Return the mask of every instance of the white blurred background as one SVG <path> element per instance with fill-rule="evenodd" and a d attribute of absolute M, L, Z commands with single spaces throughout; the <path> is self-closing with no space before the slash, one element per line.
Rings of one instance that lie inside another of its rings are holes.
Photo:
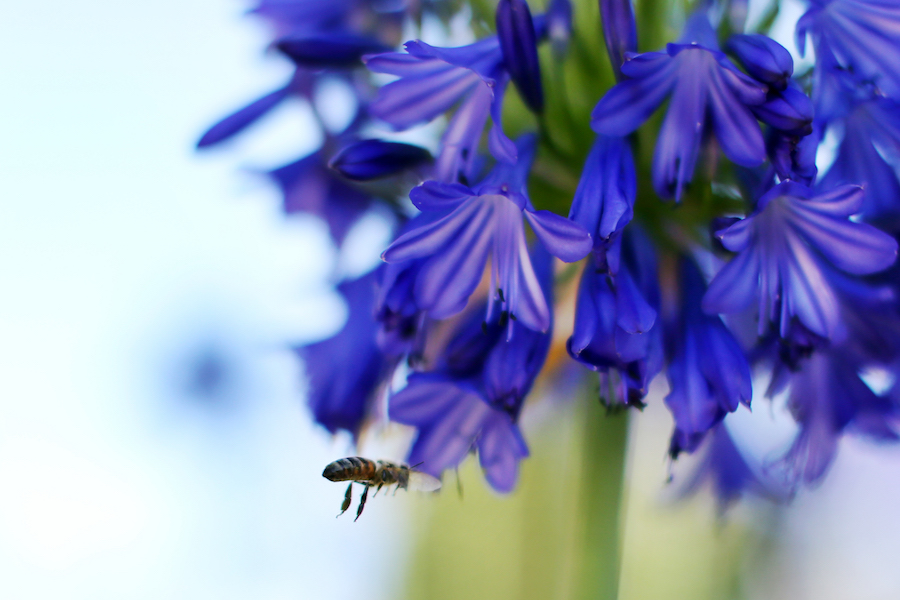
<path fill-rule="evenodd" d="M 244 3 L 221 0 L 134 2 L 88 0 L 77 2 L 5 2 L 0 13 L 0 322 L 0 598 L 348 598 L 389 596 L 402 586 L 394 567 L 404 549 L 403 499 L 370 502 L 363 520 L 336 519 L 344 489 L 321 478 L 322 467 L 349 452 L 349 438 L 335 438 L 313 427 L 303 404 L 302 370 L 287 346 L 328 336 L 344 321 L 343 305 L 331 288 L 333 272 L 364 268 L 337 264 L 325 227 L 312 218 L 282 218 L 277 192 L 249 169 L 276 166 L 299 157 L 318 141 L 303 107 L 289 104 L 236 144 L 201 156 L 192 150 L 198 136 L 215 120 L 281 84 L 291 71 L 287 64 L 261 53 L 268 39 L 259 23 L 243 17 Z"/>

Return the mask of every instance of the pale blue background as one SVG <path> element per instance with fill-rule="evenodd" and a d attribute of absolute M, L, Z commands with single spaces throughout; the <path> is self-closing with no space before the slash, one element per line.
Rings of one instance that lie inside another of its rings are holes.
<path fill-rule="evenodd" d="M 363 520 L 335 519 L 344 489 L 321 478 L 324 464 L 349 452 L 349 441 L 313 428 L 303 405 L 301 368 L 285 349 L 289 342 L 325 337 L 342 324 L 344 307 L 329 286 L 334 272 L 359 272 L 368 265 L 347 259 L 339 264 L 323 225 L 310 218 L 282 219 L 277 192 L 247 170 L 293 160 L 315 144 L 317 134 L 301 106 L 287 106 L 237 145 L 199 157 L 192 148 L 198 136 L 218 117 L 280 84 L 291 72 L 287 64 L 261 53 L 268 39 L 261 25 L 242 16 L 244 4 L 222 0 L 94 1 L 5 3 L 0 11 L 0 451 L 0 598 L 194 598 L 247 599 L 388 597 L 402 585 L 406 498 L 370 502 Z M 205 360 L 219 367 L 223 376 L 206 394 L 192 391 L 192 377 Z M 371 245 L 380 231 L 370 223 L 371 234 L 356 236 L 354 244 Z M 400 459 L 401 445 L 379 454 Z"/>

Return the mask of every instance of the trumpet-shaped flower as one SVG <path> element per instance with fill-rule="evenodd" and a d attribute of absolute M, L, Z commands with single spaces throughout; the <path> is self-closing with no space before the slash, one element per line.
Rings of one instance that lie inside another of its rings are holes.
<path fill-rule="evenodd" d="M 616 85 L 598 102 L 592 114 L 592 128 L 598 133 L 611 136 L 625 136 L 635 130 L 651 115 L 667 96 L 671 98 L 667 114 L 660 131 L 653 162 L 653 185 L 660 196 L 679 200 L 684 186 L 691 180 L 707 121 L 711 122 L 713 131 L 725 155 L 736 164 L 749 167 L 761 164 L 766 157 L 762 133 L 749 107 L 765 102 L 767 88 L 735 69 L 724 55 L 715 48 L 689 41 L 681 44 L 668 44 L 666 52 L 652 52 L 635 56 L 622 65 L 622 72 L 627 78 Z M 702 30 L 696 39 L 705 39 Z"/>
<path fill-rule="evenodd" d="M 851 221 L 848 217 L 860 211 L 863 200 L 863 189 L 857 186 L 844 186 L 819 194 L 800 184 L 789 181 L 775 186 L 760 199 L 754 214 L 718 232 L 717 236 L 726 248 L 739 254 L 716 275 L 703 299 L 703 309 L 710 313 L 727 313 L 746 309 L 758 296 L 759 314 L 759 332 L 763 333 L 770 322 L 777 323 L 781 337 L 787 337 L 793 316 L 814 335 L 829 338 L 838 326 L 840 311 L 835 293 L 826 277 L 825 270 L 829 265 L 850 274 L 863 275 L 883 270 L 895 261 L 898 243 L 891 237 L 870 225 Z"/>
<path fill-rule="evenodd" d="M 523 221 L 527 221 L 538 239 L 550 253 L 569 263 L 583 258 L 591 249 L 591 237 L 579 224 L 547 211 L 534 209 L 526 195 L 525 184 L 534 151 L 534 138 L 526 137 L 519 142 L 520 161 L 514 166 L 498 165 L 487 178 L 473 189 L 463 185 L 429 181 L 411 191 L 410 198 L 420 210 L 446 215 L 400 236 L 383 254 L 383 259 L 391 263 L 426 258 L 419 272 L 415 286 L 416 303 L 434 318 L 446 318 L 461 311 L 480 281 L 489 257 L 491 264 L 491 294 L 510 317 L 537 331 L 546 331 L 550 324 L 550 310 L 529 258 Z"/>
<path fill-rule="evenodd" d="M 681 270 L 681 307 L 679 319 L 667 333 L 667 341 L 672 350 L 668 370 L 670 392 L 665 401 L 675 419 L 675 428 L 670 445 L 670 455 L 675 459 L 681 451 L 693 452 L 709 430 L 742 403 L 749 407 L 752 394 L 750 369 L 743 351 L 719 317 L 706 315 L 700 310 L 700 302 L 706 287 L 696 265 L 684 258 Z"/>
<path fill-rule="evenodd" d="M 662 367 L 662 352 L 659 326 L 655 327 L 658 311 L 659 294 L 656 282 L 656 263 L 652 248 L 636 232 L 625 236 L 619 243 L 624 246 L 622 263 L 617 273 L 612 275 L 588 265 L 583 272 L 578 294 L 573 335 L 567 340 L 567 349 L 571 357 L 601 374 L 601 381 L 612 384 L 614 397 L 609 399 L 612 405 L 617 399 L 627 404 L 639 406 L 648 389 L 649 383 Z M 611 375 L 619 376 L 616 381 Z"/>
<path fill-rule="evenodd" d="M 900 7 L 895 0 L 813 0 L 809 9 L 797 23 L 797 45 L 804 54 L 807 35 L 812 37 L 817 59 L 850 74 L 858 81 L 873 84 L 883 95 L 900 101 L 900 63 L 895 59 L 900 46 Z M 835 71 L 831 68 L 826 75 L 833 76 Z"/>
<path fill-rule="evenodd" d="M 375 273 L 373 272 L 358 279 L 342 283 L 337 288 L 348 304 L 348 318 L 344 326 L 335 336 L 322 341 L 294 348 L 295 352 L 304 360 L 309 384 L 308 401 L 315 421 L 333 433 L 340 429 L 348 431 L 356 437 L 365 418 L 377 386 L 388 370 L 386 361 L 376 342 L 376 324 L 372 317 L 372 309 L 375 290 Z"/>
<path fill-rule="evenodd" d="M 512 337 L 507 340 L 502 323 L 483 324 L 478 311 L 474 311 L 463 322 L 450 342 L 440 355 L 434 370 L 409 376 L 407 387 L 392 396 L 389 405 L 390 419 L 417 427 L 418 433 L 408 458 L 411 463 L 422 463 L 421 470 L 439 477 L 444 470 L 456 467 L 471 450 L 476 449 L 489 483 L 499 492 L 511 491 L 517 478 L 518 462 L 529 453 L 517 424 L 523 401 L 545 361 L 550 344 L 551 332 L 535 332 L 515 322 L 511 323 Z M 552 290 L 552 256 L 536 246 L 533 251 L 538 280 L 548 297 Z"/>

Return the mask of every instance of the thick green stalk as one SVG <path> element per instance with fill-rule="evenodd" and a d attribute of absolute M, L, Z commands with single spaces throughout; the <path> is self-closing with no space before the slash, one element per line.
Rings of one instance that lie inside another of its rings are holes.
<path fill-rule="evenodd" d="M 606 409 L 594 400 L 584 410 L 584 430 L 579 498 L 579 512 L 582 525 L 580 561 L 578 574 L 579 582 L 577 597 L 584 600 L 613 600 L 617 598 L 621 564 L 622 534 L 621 527 L 625 520 L 622 513 L 629 410 L 608 414 Z"/>

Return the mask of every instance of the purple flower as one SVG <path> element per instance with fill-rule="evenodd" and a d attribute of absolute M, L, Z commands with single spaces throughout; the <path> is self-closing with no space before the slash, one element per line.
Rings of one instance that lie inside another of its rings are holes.
<path fill-rule="evenodd" d="M 629 405 L 641 406 L 649 384 L 662 367 L 662 351 L 659 327 L 655 327 L 658 312 L 659 294 L 656 279 L 656 263 L 653 249 L 637 230 L 630 230 L 616 243 L 622 245 L 622 263 L 616 275 L 605 273 L 588 264 L 583 272 L 578 294 L 573 335 L 567 340 L 567 349 L 571 357 L 591 369 L 601 373 L 601 395 L 605 396 L 609 388 L 609 404 L 619 401 Z"/>
<path fill-rule="evenodd" d="M 275 30 L 276 37 L 312 35 L 328 31 L 360 31 L 362 25 L 366 25 L 373 31 L 384 34 L 386 30 L 393 32 L 398 30 L 407 7 L 399 3 L 393 10 L 385 10 L 387 6 L 376 6 L 380 4 L 364 0 L 260 0 L 250 12 L 267 20 Z"/>
<path fill-rule="evenodd" d="M 406 53 L 392 53 L 363 57 L 367 65 L 374 72 L 396 75 L 399 79 L 382 87 L 370 107 L 371 114 L 400 130 L 430 121 L 460 103 L 442 139 L 442 150 L 435 167 L 435 178 L 440 181 L 455 181 L 461 172 L 467 178 L 474 176 L 474 164 L 483 129 L 490 113 L 494 122 L 489 135 L 489 149 L 497 159 L 512 163 L 516 160 L 515 145 L 503 132 L 499 119 L 503 95 L 509 78 L 503 66 L 503 57 L 498 37 L 490 37 L 470 45 L 457 48 L 436 48 L 419 41 L 405 43 Z"/>
<path fill-rule="evenodd" d="M 679 321 L 673 324 L 666 337 L 672 354 L 668 368 L 670 392 L 665 401 L 675 419 L 675 428 L 670 445 L 670 454 L 674 459 L 683 451 L 694 452 L 708 431 L 728 414 L 735 411 L 741 403 L 749 407 L 752 395 L 751 376 L 747 360 L 741 348 L 719 317 L 706 315 L 700 310 L 700 302 L 706 288 L 701 275 L 696 266 L 688 259 L 683 259 L 681 269 L 681 292 Z"/>
<path fill-rule="evenodd" d="M 895 0 L 814 0 L 809 10 L 798 21 L 796 35 L 801 54 L 805 53 L 805 42 L 808 34 L 812 37 L 817 59 L 851 74 L 858 80 L 872 84 L 886 96 L 900 101 L 900 61 L 895 60 L 900 47 L 900 7 Z"/>
<path fill-rule="evenodd" d="M 626 60 L 626 55 L 637 51 L 637 31 L 634 11 L 631 0 L 600 0 L 600 10 L 604 37 L 611 64 L 618 80 L 622 79 L 621 67 Z"/>
<path fill-rule="evenodd" d="M 543 111 L 543 94 L 540 67 L 537 51 L 537 40 L 530 10 L 526 0 L 499 0 L 496 11 L 496 27 L 506 69 L 528 107 L 537 114 Z"/>
<path fill-rule="evenodd" d="M 834 351 L 817 352 L 792 376 L 789 406 L 794 417 L 800 425 L 800 432 L 779 465 L 785 469 L 790 483 L 815 483 L 823 477 L 834 458 L 839 438 L 845 430 L 850 429 L 878 440 L 893 441 L 899 439 L 894 429 L 900 416 L 897 404 L 888 396 L 877 396 L 859 377 L 860 366 L 838 349 Z"/>
<path fill-rule="evenodd" d="M 459 387 L 445 376 L 426 373 L 418 373 L 410 376 L 407 387 L 391 397 L 388 416 L 394 421 L 417 427 L 417 436 L 408 457 L 410 464 L 420 464 L 419 469 L 439 478 L 444 470 L 456 467 L 472 449 L 477 449 L 480 463 L 488 481 L 494 489 L 500 492 L 510 492 L 516 483 L 519 461 L 528 456 L 527 446 L 517 425 L 508 413 L 491 407 L 477 394 Z"/>
<path fill-rule="evenodd" d="M 747 491 L 776 500 L 783 501 L 790 497 L 787 490 L 776 487 L 772 482 L 761 479 L 750 466 L 730 435 L 724 422 L 713 427 L 706 444 L 702 461 L 686 483 L 682 491 L 683 495 L 695 493 L 706 480 L 710 480 L 717 500 L 718 508 L 720 514 L 742 497 Z"/>
<path fill-rule="evenodd" d="M 821 135 L 817 132 L 801 137 L 772 129 L 767 137 L 767 150 L 771 163 L 771 170 L 775 172 L 781 180 L 793 180 L 811 187 L 818 173 L 815 161 L 817 150 Z M 824 188 L 836 187 L 833 185 L 823 185 Z M 770 185 L 763 191 L 769 191 Z M 770 175 L 769 181 L 773 181 Z M 763 192 L 756 196 L 761 196 Z"/>
<path fill-rule="evenodd" d="M 406 170 L 415 168 L 431 161 L 431 154 L 425 149 L 414 145 L 396 142 L 389 142 L 376 139 L 370 139 L 355 142 L 341 149 L 329 162 L 328 166 L 347 178 L 356 181 L 366 181 L 391 176 Z"/>
<path fill-rule="evenodd" d="M 379 347 L 389 356 L 398 356 L 409 354 L 411 363 L 418 362 L 424 349 L 425 338 L 424 333 L 424 314 L 416 305 L 413 292 L 414 284 L 423 261 L 411 261 L 403 263 L 384 263 L 379 267 L 380 277 L 375 303 L 375 318 L 379 324 L 377 339 Z"/>
<path fill-rule="evenodd" d="M 291 80 L 287 85 L 268 94 L 222 119 L 207 130 L 201 137 L 197 144 L 197 148 L 206 148 L 223 142 L 240 133 L 270 112 L 290 96 L 295 94 L 306 97 L 310 95 L 312 87 L 312 76 L 304 70 L 297 70 Z"/>
<path fill-rule="evenodd" d="M 294 162 L 269 172 L 270 176 L 281 189 L 283 196 L 283 209 L 286 214 L 302 212 L 309 213 L 323 218 L 327 223 L 333 238 L 339 246 L 350 228 L 363 213 L 371 206 L 372 198 L 360 191 L 347 185 L 337 174 L 327 168 L 324 153 L 320 150 Z"/>
<path fill-rule="evenodd" d="M 691 179 L 708 119 L 725 155 L 736 164 L 751 167 L 762 163 L 766 156 L 762 134 L 750 107 L 764 103 L 766 96 L 766 87 L 737 71 L 724 55 L 714 47 L 704 46 L 690 39 L 706 39 L 710 27 L 704 16 L 699 21 L 695 16 L 690 33 L 699 32 L 683 44 L 668 44 L 666 52 L 652 52 L 635 56 L 622 65 L 622 73 L 628 78 L 616 85 L 598 102 L 592 114 L 592 128 L 599 133 L 611 136 L 626 136 L 641 125 L 668 95 L 672 98 L 657 141 L 652 170 L 654 187 L 660 196 L 679 200 L 684 186 Z M 695 24 L 705 22 L 705 28 Z"/>
<path fill-rule="evenodd" d="M 813 111 L 812 101 L 799 88 L 792 80 L 789 86 L 782 90 L 773 89 L 767 94 L 765 103 L 751 107 L 752 112 L 758 119 L 774 128 L 798 137 L 806 136 L 812 133 Z"/>
<path fill-rule="evenodd" d="M 865 195 L 861 211 L 866 218 L 897 217 L 900 213 L 900 184 L 896 170 L 900 163 L 900 103 L 885 99 L 875 99 L 858 103 L 842 122 L 844 133 L 835 161 L 822 180 L 821 185 L 825 188 L 845 183 L 865 185 Z"/>
<path fill-rule="evenodd" d="M 472 449 L 477 449 L 481 465 L 490 484 L 499 492 L 511 491 L 517 478 L 518 462 L 529 453 L 516 423 L 525 398 L 545 361 L 550 344 L 551 332 L 539 333 L 511 321 L 511 337 L 503 336 L 503 323 L 483 324 L 476 309 L 465 319 L 454 337 L 441 354 L 433 371 L 410 375 L 407 387 L 392 396 L 389 405 L 389 415 L 392 420 L 417 427 L 418 433 L 408 459 L 410 463 L 422 463 L 421 470 L 439 477 L 445 469 L 456 467 Z M 533 257 L 540 286 L 549 297 L 552 290 L 552 256 L 535 246 Z"/>
<path fill-rule="evenodd" d="M 373 272 L 356 280 L 344 282 L 337 288 L 348 304 L 348 319 L 343 328 L 334 336 L 323 341 L 294 348 L 295 352 L 304 360 L 309 384 L 308 401 L 315 421 L 333 433 L 340 429 L 348 431 L 356 437 L 365 418 L 377 387 L 390 368 L 375 341 L 376 324 L 372 318 L 375 276 Z"/>
<path fill-rule="evenodd" d="M 362 55 L 388 51 L 389 47 L 372 37 L 344 31 L 331 31 L 318 33 L 289 36 L 277 40 L 274 45 L 276 49 L 289 58 L 298 66 L 313 69 L 328 69 L 351 68 L 359 65 Z"/>
<path fill-rule="evenodd" d="M 863 203 L 863 189 L 856 186 L 844 186 L 816 195 L 806 186 L 788 181 L 775 186 L 759 200 L 756 211 L 750 216 L 718 232 L 717 236 L 726 248 L 739 254 L 716 274 L 703 300 L 703 309 L 709 313 L 727 313 L 747 309 L 758 295 L 759 307 L 759 334 L 763 333 L 770 322 L 778 324 L 780 335 L 786 338 L 793 317 L 814 334 L 828 338 L 834 333 L 839 321 L 838 302 L 824 270 L 830 266 L 855 275 L 874 273 L 890 266 L 896 258 L 897 244 L 893 238 L 869 225 L 851 221 L 848 217 L 858 212 Z"/>
<path fill-rule="evenodd" d="M 413 190 L 409 198 L 423 211 L 441 213 L 441 218 L 403 234 L 383 253 L 383 259 L 388 262 L 428 259 L 420 269 L 415 286 L 416 303 L 433 318 L 442 319 L 460 312 L 480 281 L 489 257 L 491 261 L 491 297 L 499 300 L 503 311 L 526 326 L 538 331 L 546 331 L 550 324 L 550 311 L 528 255 L 523 218 L 528 223 L 538 239 L 553 255 L 567 262 L 582 259 L 591 249 L 591 236 L 578 224 L 548 211 L 536 211 L 526 195 L 525 184 L 534 151 L 534 139 L 529 136 L 519 141 L 520 161 L 514 166 L 498 164 L 488 177 L 475 187 L 429 181 Z"/>
<path fill-rule="evenodd" d="M 789 52 L 782 46 L 770 38 L 760 34 L 750 34 L 746 35 L 734 35 L 728 40 L 727 49 L 733 51 L 741 64 L 753 78 L 777 90 L 784 90 L 787 86 L 793 73 L 793 61 Z"/>
<path fill-rule="evenodd" d="M 620 247 L 616 242 L 623 229 L 632 219 L 637 186 L 635 169 L 629 142 L 623 138 L 598 135 L 586 160 L 571 207 L 569 218 L 587 229 L 592 235 L 595 265 L 598 269 L 615 274 L 618 270 L 619 257 L 617 252 Z"/>

